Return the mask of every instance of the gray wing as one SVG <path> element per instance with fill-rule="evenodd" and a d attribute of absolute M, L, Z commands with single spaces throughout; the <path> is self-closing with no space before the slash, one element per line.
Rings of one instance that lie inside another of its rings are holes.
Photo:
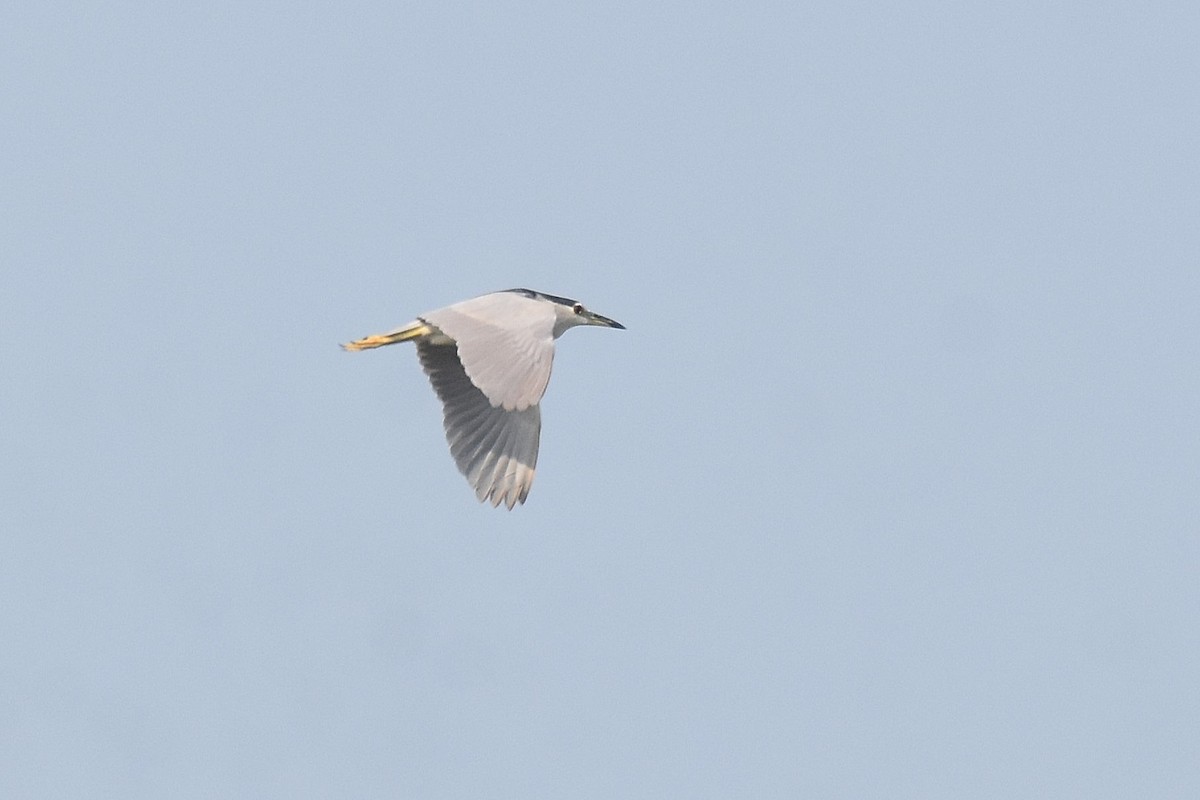
<path fill-rule="evenodd" d="M 554 352 L 553 330 L 555 315 L 552 305 L 512 292 L 498 292 L 473 298 L 421 316 L 424 321 L 435 326 L 458 343 L 458 355 L 465 372 L 493 405 L 508 410 L 521 411 L 537 404 L 546 390 L 552 367 Z"/>
<path fill-rule="evenodd" d="M 496 507 L 503 502 L 510 509 L 526 500 L 534 477 L 540 439 L 540 410 L 536 404 L 519 411 L 494 406 L 466 374 L 454 345 L 436 345 L 419 340 L 416 344 L 420 362 L 444 407 L 444 428 L 451 452 L 459 469 L 473 487 L 480 502 L 489 501 Z"/>

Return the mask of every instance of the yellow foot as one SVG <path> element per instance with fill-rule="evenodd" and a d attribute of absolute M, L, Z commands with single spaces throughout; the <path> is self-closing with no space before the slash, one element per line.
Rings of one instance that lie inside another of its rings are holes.
<path fill-rule="evenodd" d="M 395 343 L 407 341 L 428 335 L 434 331 L 429 325 L 418 321 L 407 326 L 382 334 L 374 334 L 342 345 L 343 349 L 350 351 L 358 351 L 375 348 Z"/>
<path fill-rule="evenodd" d="M 351 351 L 358 351 L 375 348 L 395 342 L 396 339 L 387 335 L 375 334 L 363 338 L 358 340 L 341 345 L 344 350 Z"/>

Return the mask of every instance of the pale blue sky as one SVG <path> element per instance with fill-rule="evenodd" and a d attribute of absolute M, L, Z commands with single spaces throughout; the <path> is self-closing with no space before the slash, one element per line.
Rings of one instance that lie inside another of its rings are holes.
<path fill-rule="evenodd" d="M 47 2 L 7 10 L 0 32 L 0 454 L 0 794 L 6 797 L 752 798 L 1200 797 L 1200 158 L 1200 12 L 1188 3 L 632 4 L 164 4 Z M 409 347 L 347 355 L 336 344 L 472 295 L 516 285 L 579 298 L 629 331 L 574 330 L 563 337 L 546 401 L 540 471 L 528 504 L 510 513 L 478 505 L 446 452 L 438 405 Z"/>

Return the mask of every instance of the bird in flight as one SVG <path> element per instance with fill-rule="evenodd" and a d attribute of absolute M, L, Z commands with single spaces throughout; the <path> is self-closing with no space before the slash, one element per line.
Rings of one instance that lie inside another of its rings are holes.
<path fill-rule="evenodd" d="M 510 509 L 527 498 L 535 473 L 541 426 L 539 405 L 551 375 L 555 339 L 574 326 L 595 326 L 624 329 L 622 324 L 588 310 L 578 301 L 525 289 L 513 289 L 486 294 L 420 315 L 416 320 L 386 333 L 372 335 L 341 345 L 347 351 L 358 351 L 413 340 L 421 364 L 444 407 L 444 429 L 453 458 L 481 502 L 490 501 L 495 508 L 503 503 Z"/>

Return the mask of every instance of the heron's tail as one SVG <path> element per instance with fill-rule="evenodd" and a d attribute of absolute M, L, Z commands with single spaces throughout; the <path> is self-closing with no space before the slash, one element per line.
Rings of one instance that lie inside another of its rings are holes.
<path fill-rule="evenodd" d="M 430 334 L 434 331 L 427 323 L 417 320 L 405 326 L 383 334 L 375 334 L 341 345 L 344 350 L 351 351 L 359 351 L 416 339 Z"/>

